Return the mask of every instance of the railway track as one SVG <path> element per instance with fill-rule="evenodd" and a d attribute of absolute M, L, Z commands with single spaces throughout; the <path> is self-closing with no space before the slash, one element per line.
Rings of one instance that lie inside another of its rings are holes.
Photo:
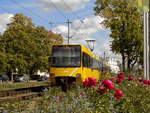
<path fill-rule="evenodd" d="M 9 90 L 0 91 L 0 102 L 5 102 L 17 100 L 25 100 L 37 97 L 42 96 L 45 94 L 43 93 L 49 90 L 49 85 L 43 85 L 41 86 L 29 87 L 25 88 L 21 88 Z"/>

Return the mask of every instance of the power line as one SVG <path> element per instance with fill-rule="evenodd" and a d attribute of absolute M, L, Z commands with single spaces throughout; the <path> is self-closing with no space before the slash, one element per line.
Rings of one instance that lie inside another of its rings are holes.
<path fill-rule="evenodd" d="M 68 19 L 59 9 L 55 4 L 55 3 L 50 0 L 49 0 L 55 9 L 66 19 Z"/>
<path fill-rule="evenodd" d="M 76 32 L 73 34 L 72 35 L 70 38 L 71 38 L 76 35 L 81 28 L 84 22 L 85 21 L 81 21 L 80 25 Z"/>
<path fill-rule="evenodd" d="M 73 15 L 78 19 L 81 21 L 82 21 L 80 17 L 74 12 L 72 12 L 72 16 Z M 63 0 L 62 0 L 65 6 L 70 10 L 72 10 L 70 6 Z"/>
<path fill-rule="evenodd" d="M 2 10 L 8 12 L 6 13 L 10 13 L 8 10 L 0 6 L 0 7 Z"/>
<path fill-rule="evenodd" d="M 79 27 L 75 33 L 71 36 L 68 35 L 68 40 L 77 34 L 80 29 L 82 25 L 82 23 L 84 23 L 80 18 L 77 14 L 76 16 L 76 13 L 72 12 L 72 13 L 76 18 L 80 20 L 81 23 Z M 67 20 L 67 18 L 59 9 L 51 0 L 50 1 L 56 10 L 58 10 L 60 14 L 66 18 Z M 63 0 L 62 0 L 64 4 L 65 4 L 67 8 L 71 10 L 71 7 Z M 99 28 L 96 26 L 97 31 L 99 31 Z M 69 32 L 69 26 L 68 28 L 68 34 Z M 50 23 L 51 25 L 52 27 L 52 23 Z M 68 23 L 68 25 L 69 25 L 69 24 Z M 85 33 L 85 32 L 84 31 L 84 33 Z M 82 32 L 82 34 L 83 34 L 83 33 Z M 69 41 L 68 42 L 69 44 Z"/>
<path fill-rule="evenodd" d="M 15 4 L 19 6 L 25 10 L 27 11 L 34 16 L 35 16 L 43 20 L 44 21 L 48 21 L 46 22 L 50 21 L 37 14 L 33 12 L 31 12 L 33 11 L 29 9 L 20 4 L 14 0 L 8 0 Z"/>
<path fill-rule="evenodd" d="M 69 26 L 72 22 L 68 19 L 66 23 L 68 24 L 68 43 L 69 45 L 70 33 L 70 26 Z"/>
<path fill-rule="evenodd" d="M 53 25 L 56 24 L 63 24 L 67 22 L 49 22 L 51 29 L 52 32 Z"/>

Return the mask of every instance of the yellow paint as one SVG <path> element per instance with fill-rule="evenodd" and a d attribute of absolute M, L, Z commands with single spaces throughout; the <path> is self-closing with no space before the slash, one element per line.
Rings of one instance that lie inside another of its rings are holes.
<path fill-rule="evenodd" d="M 54 75 L 55 76 L 52 76 L 49 78 L 51 82 L 55 83 L 53 82 L 55 82 L 55 77 L 75 77 L 77 81 L 79 78 L 75 76 L 77 75 L 75 74 L 81 74 L 81 82 L 85 80 L 86 78 L 90 77 L 94 78 L 98 80 L 100 79 L 100 74 L 101 74 L 100 70 L 96 70 L 89 68 L 83 67 L 82 64 L 82 59 L 81 61 L 81 67 L 69 67 L 63 68 L 65 67 L 61 68 L 63 67 L 52 67 L 51 66 L 50 73 Z M 82 55 L 83 52 L 87 53 L 89 55 L 94 58 L 98 60 L 100 60 L 99 57 L 98 57 L 85 47 L 81 45 L 80 44 L 81 48 L 81 60 L 83 56 Z"/>

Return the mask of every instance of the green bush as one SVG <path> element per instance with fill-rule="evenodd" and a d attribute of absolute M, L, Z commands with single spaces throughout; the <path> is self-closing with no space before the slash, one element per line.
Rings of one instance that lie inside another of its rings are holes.
<path fill-rule="evenodd" d="M 126 78 L 125 76 L 124 80 L 120 83 L 113 82 L 115 89 L 113 90 L 107 90 L 101 93 L 98 89 L 101 84 L 101 82 L 97 83 L 96 86 L 92 86 L 88 87 L 81 85 L 71 86 L 71 89 L 66 92 L 62 92 L 60 88 L 61 87 L 54 87 L 50 88 L 50 91 L 46 93 L 43 97 L 30 100 L 26 101 L 22 101 L 11 103 L 6 103 L 2 105 L 0 105 L 0 112 L 4 110 L 8 112 L 9 113 L 17 113 L 15 112 L 24 113 L 149 113 L 150 109 L 150 88 L 149 84 L 150 82 L 144 83 L 146 82 L 139 82 L 138 78 L 133 77 L 135 78 L 134 79 L 129 81 L 127 76 Z M 115 91 L 116 89 L 120 89 L 123 93 L 123 96 L 118 99 L 114 97 Z"/>

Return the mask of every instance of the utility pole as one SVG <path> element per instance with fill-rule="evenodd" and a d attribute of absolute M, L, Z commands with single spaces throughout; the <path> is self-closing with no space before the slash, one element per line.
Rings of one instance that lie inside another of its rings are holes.
<path fill-rule="evenodd" d="M 143 17 L 144 24 L 143 22 L 144 26 L 144 77 L 146 80 L 150 80 L 150 41 L 149 32 L 150 34 L 149 25 L 150 27 L 149 18 L 149 12 L 150 14 L 149 9 L 149 0 L 136 0 L 137 5 L 136 5 L 139 12 L 143 14 L 144 18 Z"/>
<path fill-rule="evenodd" d="M 68 25 L 68 32 L 67 41 L 69 45 L 69 39 L 71 38 L 70 35 L 70 24 L 72 23 L 68 18 L 67 22 L 49 22 L 51 29 L 52 32 L 52 28 L 54 24 L 62 24 L 67 23 Z"/>
<path fill-rule="evenodd" d="M 70 33 L 70 25 L 72 22 L 68 19 L 66 23 L 68 24 L 68 43 L 69 45 Z"/>
<path fill-rule="evenodd" d="M 149 31 L 150 33 L 149 26 L 150 26 L 149 19 L 149 12 L 144 12 L 144 78 L 148 80 L 150 80 L 150 42 Z"/>
<path fill-rule="evenodd" d="M 102 68 L 102 74 L 104 72 L 104 68 L 105 58 L 106 52 L 104 51 L 103 55 Z"/>
<path fill-rule="evenodd" d="M 106 52 L 104 50 L 104 62 L 105 60 Z"/>

